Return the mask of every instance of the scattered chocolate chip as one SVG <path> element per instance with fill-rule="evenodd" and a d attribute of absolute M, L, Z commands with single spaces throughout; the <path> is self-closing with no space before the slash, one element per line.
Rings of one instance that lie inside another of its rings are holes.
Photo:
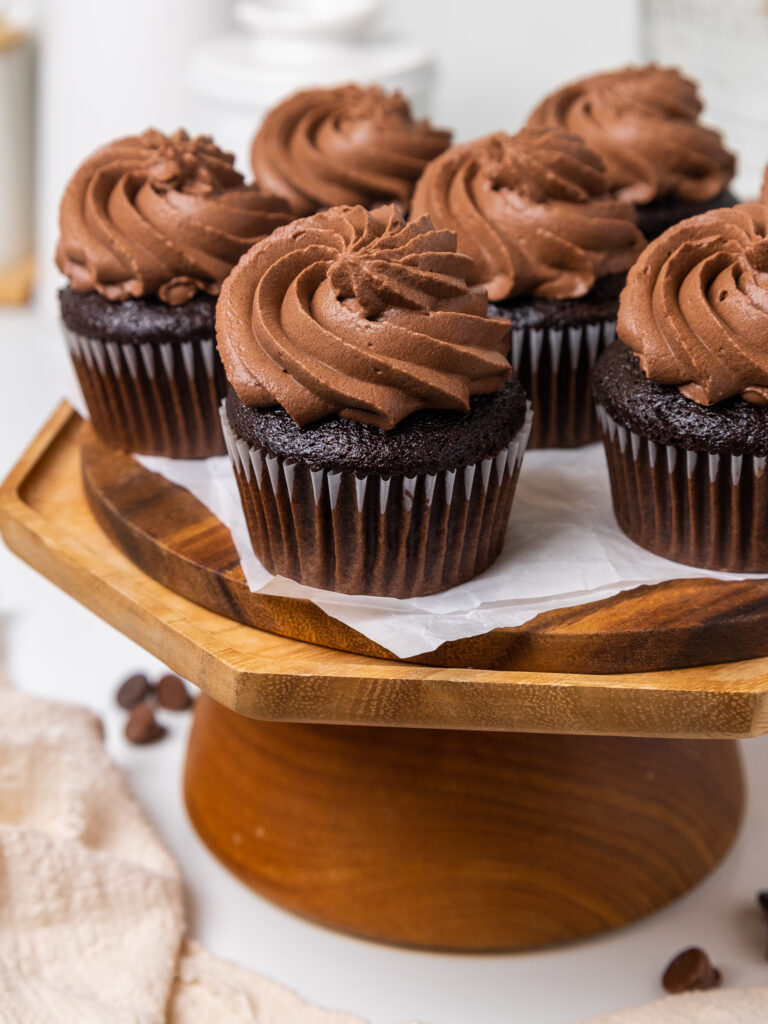
<path fill-rule="evenodd" d="M 125 735 L 129 742 L 139 745 L 154 743 L 164 737 L 166 733 L 166 729 L 156 721 L 153 711 L 147 704 L 141 704 L 132 709 L 125 730 Z"/>
<path fill-rule="evenodd" d="M 670 962 L 665 971 L 662 980 L 663 986 L 668 993 L 675 994 L 696 990 L 705 990 L 717 987 L 721 984 L 722 978 L 720 971 L 713 967 L 707 955 L 701 948 L 691 947 L 681 952 Z"/>
<path fill-rule="evenodd" d="M 768 890 L 764 890 L 757 893 L 757 902 L 762 912 L 767 925 L 768 925 Z M 766 959 L 768 959 L 768 938 L 767 936 L 766 953 Z"/>
<path fill-rule="evenodd" d="M 157 685 L 157 697 L 159 705 L 165 709 L 177 711 L 184 710 L 190 707 L 192 703 L 192 699 L 184 683 L 177 675 L 167 674 L 160 679 Z"/>
<path fill-rule="evenodd" d="M 147 676 L 143 674 L 136 674 L 126 679 L 119 688 L 116 694 L 116 700 L 119 706 L 127 710 L 134 708 L 147 698 L 150 692 L 150 685 Z"/>

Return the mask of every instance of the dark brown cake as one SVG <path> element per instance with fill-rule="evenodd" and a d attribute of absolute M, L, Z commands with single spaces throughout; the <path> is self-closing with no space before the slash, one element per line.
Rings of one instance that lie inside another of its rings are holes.
<path fill-rule="evenodd" d="M 659 198 L 645 205 L 637 205 L 638 225 L 648 242 L 657 237 L 670 227 L 680 221 L 710 210 L 736 205 L 738 201 L 729 189 L 725 189 L 709 201 L 682 200 L 672 197 Z"/>
<path fill-rule="evenodd" d="M 60 304 L 70 354 L 93 425 L 102 440 L 116 449 L 151 454 L 172 454 L 179 458 L 194 458 L 225 453 L 218 407 L 227 389 L 224 371 L 215 344 L 215 297 L 199 293 L 181 306 L 171 307 L 151 297 L 110 302 L 97 293 L 78 293 L 69 288 L 60 291 Z"/>

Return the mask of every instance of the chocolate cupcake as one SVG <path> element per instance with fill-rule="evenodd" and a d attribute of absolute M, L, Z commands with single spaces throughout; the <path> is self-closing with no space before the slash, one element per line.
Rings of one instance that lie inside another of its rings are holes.
<path fill-rule="evenodd" d="M 407 224 L 392 206 L 369 212 L 359 206 L 333 208 L 280 229 L 246 254 L 224 284 L 217 308 L 217 337 L 230 386 L 223 412 L 225 431 L 255 552 L 269 570 L 314 587 L 350 593 L 406 597 L 448 589 L 484 571 L 500 553 L 530 423 L 526 400 L 507 360 L 509 327 L 505 321 L 488 317 L 486 292 L 467 283 L 472 261 L 457 252 L 454 233 L 434 230 L 427 217 Z"/>
<path fill-rule="evenodd" d="M 233 167 L 233 157 L 220 151 L 207 136 L 192 139 L 182 130 L 169 137 L 153 129 L 141 135 L 117 140 L 97 151 L 79 168 L 67 186 L 61 204 L 57 266 L 71 281 L 60 293 L 61 312 L 71 356 L 95 430 L 106 443 L 118 449 L 177 457 L 203 457 L 226 452 L 217 409 L 227 386 L 215 346 L 215 297 L 225 276 L 249 246 L 292 218 L 284 201 L 245 184 Z"/>
<path fill-rule="evenodd" d="M 626 271 L 644 246 L 632 205 L 609 196 L 601 161 L 578 137 L 558 130 L 527 130 L 515 136 L 499 133 L 451 148 L 427 167 L 414 192 L 413 215 L 429 214 L 436 227 L 457 231 L 459 249 L 474 258 L 469 280 L 486 288 L 492 303 L 490 313 L 504 317 L 511 325 L 511 361 L 534 407 L 531 447 L 574 447 L 598 439 L 591 397 L 591 378 L 597 354 L 613 339 L 618 302 Z"/>
<path fill-rule="evenodd" d="M 703 214 L 675 225 L 649 245 L 630 272 L 621 299 L 617 340 L 602 356 L 596 370 L 594 391 L 608 460 L 615 513 L 622 530 L 637 543 L 666 558 L 709 569 L 744 572 L 768 572 L 768 206 L 747 204 Z"/>
<path fill-rule="evenodd" d="M 637 204 L 639 227 L 647 239 L 653 239 L 676 222 L 714 208 L 732 205 L 737 201 L 727 188 L 735 173 L 735 157 L 725 149 L 719 132 L 698 123 L 702 107 L 696 84 L 675 69 L 648 64 L 590 76 L 566 86 L 544 99 L 528 119 L 531 127 L 560 127 L 581 135 L 589 147 L 603 158 L 610 188 L 617 197 Z"/>
<path fill-rule="evenodd" d="M 361 204 L 367 208 L 395 201 L 404 213 L 408 210 L 414 184 L 428 162 L 445 150 L 452 140 L 450 132 L 435 128 L 426 120 L 414 120 L 407 100 L 398 92 L 387 94 L 381 88 L 350 85 L 333 88 L 314 88 L 295 93 L 268 113 L 254 140 L 252 150 L 252 165 L 256 181 L 265 189 L 286 199 L 297 216 L 304 216 L 332 206 Z"/>

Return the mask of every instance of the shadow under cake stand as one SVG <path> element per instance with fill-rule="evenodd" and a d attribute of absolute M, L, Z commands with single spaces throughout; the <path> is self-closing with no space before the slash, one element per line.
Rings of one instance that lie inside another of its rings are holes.
<path fill-rule="evenodd" d="M 281 905 L 318 922 L 359 935 L 396 943 L 447 950 L 513 950 L 573 940 L 628 923 L 668 903 L 693 886 L 722 859 L 736 836 L 743 808 L 743 777 L 735 739 L 768 732 L 768 581 L 687 580 L 639 589 L 590 605 L 546 613 L 526 625 L 448 644 L 410 661 L 400 661 L 310 603 L 249 593 L 229 533 L 193 496 L 98 442 L 90 427 L 64 402 L 40 431 L 0 489 L 0 528 L 9 547 L 52 581 L 201 688 L 186 764 L 185 796 L 192 823 L 212 851 L 251 887 Z"/>

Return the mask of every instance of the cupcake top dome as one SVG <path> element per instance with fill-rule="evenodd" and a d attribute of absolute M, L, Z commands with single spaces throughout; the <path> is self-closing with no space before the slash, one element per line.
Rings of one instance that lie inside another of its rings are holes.
<path fill-rule="evenodd" d="M 705 407 L 736 396 L 756 405 L 768 405 L 768 206 L 756 203 L 709 211 L 678 223 L 650 243 L 628 275 L 627 284 L 621 296 L 617 336 L 637 354 L 641 369 L 650 380 L 677 388 L 682 395 Z"/>
<path fill-rule="evenodd" d="M 675 69 L 648 64 L 590 76 L 565 86 L 545 98 L 531 114 L 528 124 L 533 127 L 560 127 L 578 133 L 604 161 L 609 187 L 619 197 L 641 205 L 667 196 L 689 201 L 709 201 L 725 189 L 735 173 L 735 158 L 724 148 L 720 133 L 700 124 L 698 118 L 702 108 L 696 84 Z"/>
<path fill-rule="evenodd" d="M 293 219 L 283 199 L 265 194 L 254 186 L 247 186 L 233 166 L 233 156 L 221 151 L 208 136 L 191 137 L 182 129 L 169 136 L 151 128 L 140 135 L 117 139 L 92 154 L 78 169 L 66 187 L 60 209 L 60 236 L 56 256 L 57 267 L 68 277 L 75 292 L 97 292 L 110 301 L 153 296 L 172 306 L 183 304 L 199 292 L 218 294 L 220 285 L 238 259 L 256 241 Z"/>
<path fill-rule="evenodd" d="M 408 210 L 413 186 L 427 162 L 433 159 L 451 143 L 450 132 L 434 128 L 427 120 L 414 120 L 407 100 L 398 92 L 387 94 L 381 88 L 350 85 L 333 88 L 313 88 L 293 94 L 268 113 L 254 140 L 252 150 L 252 166 L 257 181 L 264 188 L 285 198 L 296 215 L 303 216 L 339 204 L 370 206 L 396 200 L 404 212 Z"/>
<path fill-rule="evenodd" d="M 301 426 L 335 415 L 388 430 L 417 409 L 468 411 L 470 396 L 499 390 L 513 374 L 506 356 L 509 346 L 509 324 L 487 316 L 487 294 L 468 283 L 472 260 L 456 251 L 456 236 L 452 232 L 435 230 L 427 217 L 407 223 L 392 205 L 369 212 L 360 206 L 340 206 L 282 227 L 248 252 L 225 282 L 217 305 L 216 324 L 219 349 L 230 383 L 245 406 L 267 408 L 279 405 Z"/>
<path fill-rule="evenodd" d="M 521 295 L 564 300 L 586 294 L 599 277 L 627 270 L 645 244 L 632 204 L 615 199 L 609 193 L 601 159 L 578 137 L 558 129 L 527 129 L 516 135 L 500 133 L 452 147 L 428 166 L 417 185 L 413 201 L 413 216 L 429 214 L 436 228 L 455 230 L 460 248 L 474 259 L 470 280 L 487 288 L 489 298 L 495 301 Z"/>

